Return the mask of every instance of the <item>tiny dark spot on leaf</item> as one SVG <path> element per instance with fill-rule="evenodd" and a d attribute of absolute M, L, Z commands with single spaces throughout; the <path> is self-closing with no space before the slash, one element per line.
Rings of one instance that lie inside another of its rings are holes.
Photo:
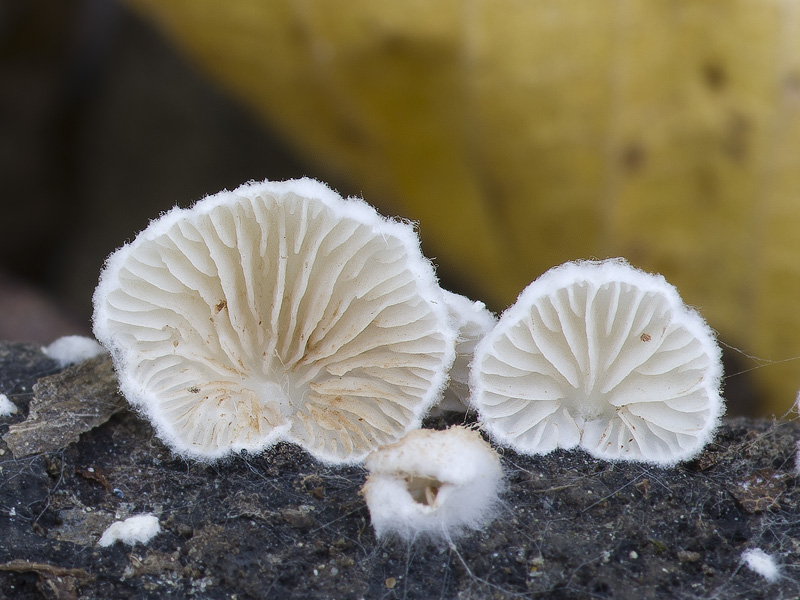
<path fill-rule="evenodd" d="M 621 157 L 622 165 L 628 170 L 633 172 L 641 170 L 644 165 L 646 158 L 646 152 L 644 147 L 638 142 L 634 142 L 627 145 L 622 151 Z"/>
<path fill-rule="evenodd" d="M 708 87 L 714 91 L 721 91 L 727 86 L 728 80 L 728 76 L 726 71 L 722 65 L 714 62 L 709 62 L 702 66 L 701 71 L 703 80 Z"/>

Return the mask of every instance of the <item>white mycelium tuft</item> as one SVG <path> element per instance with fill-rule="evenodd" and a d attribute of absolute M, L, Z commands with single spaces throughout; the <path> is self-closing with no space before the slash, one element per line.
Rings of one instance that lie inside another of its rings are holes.
<path fill-rule="evenodd" d="M 450 539 L 468 530 L 483 527 L 494 515 L 502 482 L 502 471 L 497 453 L 485 442 L 477 431 L 456 426 L 443 431 L 423 429 L 413 431 L 396 443 L 380 448 L 367 457 L 366 466 L 370 473 L 364 486 L 363 491 L 377 536 L 394 535 L 408 541 L 421 537 L 432 539 Z"/>

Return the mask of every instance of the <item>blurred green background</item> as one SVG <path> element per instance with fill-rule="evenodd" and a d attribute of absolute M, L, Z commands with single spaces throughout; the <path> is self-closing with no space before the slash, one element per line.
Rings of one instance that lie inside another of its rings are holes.
<path fill-rule="evenodd" d="M 800 1 L 643 0 L 639 1 L 472 0 L 439 2 L 200 0 L 130 0 L 129 7 L 105 0 L 0 4 L 0 103 L 4 214 L 1 241 L 4 299 L 29 293 L 51 298 L 66 327 L 86 327 L 90 295 L 103 257 L 164 209 L 252 179 L 314 175 L 346 194 L 359 194 L 386 213 L 418 220 L 425 252 L 434 258 L 444 285 L 503 310 L 527 283 L 551 266 L 576 258 L 623 256 L 646 270 L 662 272 L 707 319 L 726 346 L 730 413 L 781 414 L 791 407 L 800 383 L 800 128 Z M 0 337 L 24 338 L 34 334 L 5 328 L 46 324 L 6 309 L 0 317 Z"/>

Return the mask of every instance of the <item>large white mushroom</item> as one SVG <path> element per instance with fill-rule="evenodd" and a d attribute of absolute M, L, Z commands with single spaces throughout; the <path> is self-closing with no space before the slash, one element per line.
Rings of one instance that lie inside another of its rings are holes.
<path fill-rule="evenodd" d="M 557 448 L 582 447 L 597 458 L 636 460 L 666 465 L 693 457 L 710 440 L 724 409 L 720 395 L 721 353 L 712 331 L 697 313 L 684 305 L 675 288 L 658 275 L 644 273 L 620 259 L 568 263 L 552 269 L 528 286 L 500 319 L 497 326 L 477 345 L 471 373 L 472 401 L 492 438 L 525 453 L 546 453 Z"/>
<path fill-rule="evenodd" d="M 422 255 L 413 226 L 384 218 L 359 199 L 344 199 L 321 183 L 304 179 L 250 184 L 206 198 L 188 210 L 174 209 L 149 225 L 134 241 L 109 256 L 94 296 L 94 333 L 112 353 L 123 394 L 148 415 L 161 438 L 180 453 L 210 459 L 243 449 L 257 451 L 283 438 L 300 444 L 320 460 L 338 463 L 358 462 L 372 449 L 396 440 L 415 427 L 443 390 L 454 355 L 454 332 L 431 264 Z"/>

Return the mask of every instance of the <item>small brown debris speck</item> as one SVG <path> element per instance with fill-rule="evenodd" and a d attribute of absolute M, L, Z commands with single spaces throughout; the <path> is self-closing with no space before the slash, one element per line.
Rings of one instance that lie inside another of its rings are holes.
<path fill-rule="evenodd" d="M 680 563 L 697 563 L 700 559 L 700 553 L 693 551 L 682 550 L 677 552 L 677 556 Z"/>
<path fill-rule="evenodd" d="M 89 467 L 88 468 L 82 467 L 75 467 L 75 473 L 85 479 L 97 482 L 107 491 L 111 489 L 108 481 L 104 473 L 99 468 Z"/>
<path fill-rule="evenodd" d="M 641 493 L 643 498 L 647 499 L 649 496 L 650 487 L 650 483 L 649 479 L 643 479 L 634 486 Z"/>
<path fill-rule="evenodd" d="M 396 578 L 392 577 L 390 577 L 385 580 L 385 584 L 386 588 L 390 589 L 394 589 L 396 586 L 397 582 Z"/>
<path fill-rule="evenodd" d="M 650 334 L 646 333 L 642 333 L 640 337 L 641 341 L 644 342 L 648 342 L 652 339 Z"/>

